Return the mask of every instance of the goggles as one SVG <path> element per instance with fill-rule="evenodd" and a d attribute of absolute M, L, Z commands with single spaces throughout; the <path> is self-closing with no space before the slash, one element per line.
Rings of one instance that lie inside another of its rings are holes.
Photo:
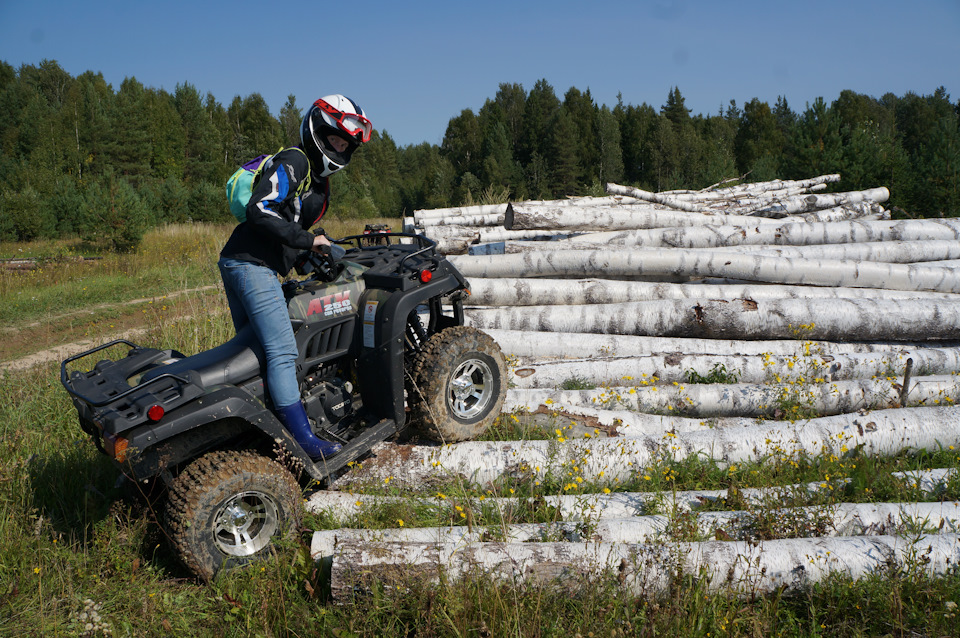
<path fill-rule="evenodd" d="M 359 135 L 359 140 L 365 143 L 370 141 L 371 136 L 373 129 L 372 124 L 367 118 L 362 115 L 340 111 L 322 99 L 318 99 L 314 104 L 330 117 L 336 121 L 340 129 L 356 139 Z"/>

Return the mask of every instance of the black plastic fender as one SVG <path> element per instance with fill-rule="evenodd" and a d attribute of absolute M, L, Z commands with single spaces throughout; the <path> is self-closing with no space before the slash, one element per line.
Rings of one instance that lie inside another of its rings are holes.
<path fill-rule="evenodd" d="M 300 461 L 305 471 L 315 478 L 323 478 L 311 460 L 274 415 L 246 392 L 233 386 L 217 386 L 210 389 L 200 398 L 166 415 L 157 422 L 141 426 L 123 433 L 128 442 L 125 458 L 117 462 L 137 478 L 145 478 L 160 474 L 209 450 L 228 446 L 232 440 L 253 434 L 277 448 L 282 446 L 290 455 Z"/>
<path fill-rule="evenodd" d="M 397 291 L 368 288 L 363 296 L 359 310 L 362 324 L 360 333 L 361 347 L 358 359 L 358 380 L 364 406 L 382 418 L 394 420 L 398 425 L 406 422 L 404 394 L 404 340 L 408 316 L 420 305 L 427 304 L 431 299 L 451 294 L 462 286 L 461 281 L 452 273 L 411 290 Z M 455 311 L 462 322 L 462 311 Z M 369 305 L 375 302 L 376 306 L 372 310 Z M 454 305 L 463 303 L 458 300 Z"/>

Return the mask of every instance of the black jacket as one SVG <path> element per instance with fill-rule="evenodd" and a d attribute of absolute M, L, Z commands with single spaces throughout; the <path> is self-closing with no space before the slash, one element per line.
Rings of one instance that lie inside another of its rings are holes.
<path fill-rule="evenodd" d="M 313 176 L 310 188 L 299 198 L 296 193 L 297 188 L 306 175 L 309 164 L 305 154 L 296 148 L 282 150 L 264 167 L 246 209 L 246 221 L 236 227 L 219 255 L 225 257 L 267 266 L 283 277 L 290 271 L 298 253 L 312 248 L 314 235 L 309 229 L 317 223 L 326 211 L 329 197 L 329 179 Z"/>

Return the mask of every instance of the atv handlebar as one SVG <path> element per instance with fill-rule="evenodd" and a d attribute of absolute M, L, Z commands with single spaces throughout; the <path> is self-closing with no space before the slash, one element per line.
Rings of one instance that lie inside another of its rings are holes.
<path fill-rule="evenodd" d="M 351 250 L 363 250 L 367 248 L 401 243 L 400 239 L 411 239 L 417 248 L 402 256 L 394 268 L 397 274 L 402 273 L 405 263 L 411 259 L 429 253 L 433 256 L 437 243 L 423 235 L 408 233 L 391 233 L 372 233 L 346 236 L 340 239 L 332 240 L 332 246 L 322 246 L 317 250 L 304 251 L 295 259 L 295 271 L 302 276 L 314 274 L 320 279 L 327 282 L 332 281 L 339 275 L 341 268 L 336 264 L 344 255 L 335 256 L 337 251 L 347 252 L 341 246 L 346 245 Z"/>

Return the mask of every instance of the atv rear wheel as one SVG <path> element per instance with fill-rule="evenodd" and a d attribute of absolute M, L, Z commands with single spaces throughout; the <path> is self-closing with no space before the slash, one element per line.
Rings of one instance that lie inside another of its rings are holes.
<path fill-rule="evenodd" d="M 221 451 L 206 454 L 189 465 L 172 484 L 166 510 L 166 521 L 171 540 L 182 561 L 196 575 L 208 582 L 222 569 L 244 565 L 264 557 L 274 549 L 274 538 L 291 535 L 302 514 L 302 499 L 299 487 L 290 472 L 274 461 L 254 453 Z"/>
<path fill-rule="evenodd" d="M 473 439 L 484 433 L 499 415 L 506 393 L 505 383 L 506 367 L 500 348 L 490 336 L 472 327 L 456 325 L 431 336 L 418 354 L 411 374 L 412 382 L 408 395 L 413 423 L 429 437 L 442 442 L 452 442 Z"/>

